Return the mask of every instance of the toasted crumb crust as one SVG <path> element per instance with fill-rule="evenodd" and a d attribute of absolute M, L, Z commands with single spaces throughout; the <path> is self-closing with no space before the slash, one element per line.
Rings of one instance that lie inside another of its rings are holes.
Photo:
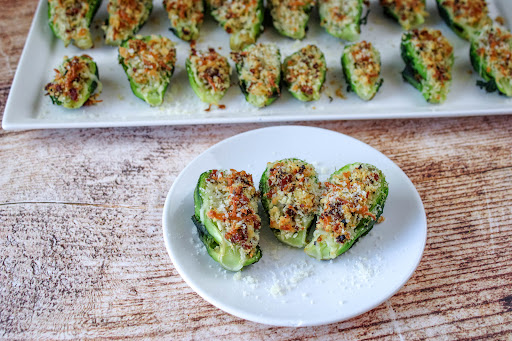
<path fill-rule="evenodd" d="M 172 74 L 176 58 L 176 50 L 172 41 L 165 37 L 152 35 L 147 43 L 142 36 L 137 36 L 127 41 L 127 47 L 119 46 L 119 55 L 123 58 L 123 62 L 128 66 L 126 72 L 136 83 L 143 85 L 148 85 L 148 87 L 153 87 L 164 82 L 168 82 Z"/>
<path fill-rule="evenodd" d="M 207 208 L 206 215 L 215 222 L 226 240 L 241 247 L 245 252 L 251 256 L 254 252 L 259 241 L 259 230 L 261 226 L 261 220 L 257 213 L 258 208 L 257 204 L 259 195 L 254 186 L 252 175 L 248 174 L 244 171 L 237 171 L 232 169 L 227 171 L 217 170 L 212 170 L 206 180 L 206 185 L 202 192 L 208 197 L 209 207 Z"/>
<path fill-rule="evenodd" d="M 306 24 L 309 17 L 309 13 L 315 4 L 315 0 L 268 0 L 267 2 L 270 9 L 270 13 L 272 17 L 274 25 L 278 31 L 290 37 L 297 39 L 303 38 L 305 34 Z"/>
<path fill-rule="evenodd" d="M 211 93 L 224 92 L 230 87 L 230 78 L 231 68 L 226 57 L 219 54 L 212 48 L 210 48 L 206 51 L 196 51 L 194 48 L 189 59 L 192 64 L 197 75 L 197 80 L 200 80 L 202 86 Z"/>
<path fill-rule="evenodd" d="M 50 18 L 53 28 L 59 36 L 64 42 L 66 47 L 73 39 L 80 48 L 89 48 L 93 45 L 88 25 L 87 14 L 90 9 L 90 3 L 86 0 L 49 0 Z"/>
<path fill-rule="evenodd" d="M 241 52 L 232 52 L 231 57 L 236 63 L 242 65 L 239 75 L 239 79 L 246 84 L 246 91 L 251 94 L 258 96 L 272 96 L 275 91 L 279 91 L 279 84 L 276 84 L 276 80 L 280 77 L 280 56 L 279 51 L 274 44 L 256 44 L 250 46 Z"/>
<path fill-rule="evenodd" d="M 198 31 L 193 33 L 192 28 L 197 29 L 202 24 L 204 17 L 204 6 L 202 0 L 164 0 L 163 5 L 168 14 L 171 25 L 175 30 L 179 30 L 181 34 L 180 37 L 190 39 L 198 39 Z"/>
<path fill-rule="evenodd" d="M 478 29 L 483 27 L 491 22 L 491 21 L 488 15 L 488 8 L 485 0 L 441 0 L 440 2 L 449 12 L 455 22 L 461 25 L 468 26 Z"/>
<path fill-rule="evenodd" d="M 324 185 L 323 194 L 322 192 L 320 202 L 321 210 L 317 222 L 316 228 L 328 232 L 337 242 L 341 243 L 352 238 L 355 230 L 361 220 L 365 218 L 369 218 L 376 220 L 375 216 L 370 210 L 370 204 L 374 198 L 379 188 L 379 175 L 377 171 L 370 170 L 365 167 L 361 167 L 353 170 L 334 175 Z"/>
<path fill-rule="evenodd" d="M 403 58 L 411 58 L 411 60 L 406 61 L 407 67 L 413 67 L 416 73 L 417 81 L 421 83 L 421 90 L 424 97 L 431 103 L 440 103 L 445 100 L 449 91 L 452 78 L 452 70 L 454 59 L 452 46 L 439 30 L 425 28 L 423 29 L 417 29 L 404 33 L 402 37 L 402 49 L 406 49 L 406 54 Z"/>
<path fill-rule="evenodd" d="M 304 94 L 306 96 L 310 97 L 315 94 L 319 97 L 321 87 L 325 78 L 326 67 L 324 55 L 318 47 L 314 45 L 308 45 L 290 56 L 283 65 L 283 73 L 285 82 L 289 85 L 291 91 Z"/>
<path fill-rule="evenodd" d="M 388 9 L 397 16 L 397 20 L 403 28 L 407 30 L 418 24 L 418 18 L 423 18 L 428 16 L 428 12 L 426 12 L 425 0 L 380 0 L 380 5 Z"/>
<path fill-rule="evenodd" d="M 75 56 L 66 60 L 58 69 L 53 69 L 56 73 L 54 80 L 45 86 L 46 94 L 52 97 L 58 103 L 80 102 L 87 101 L 83 105 L 91 105 L 101 101 L 96 100 L 97 94 L 92 97 L 88 90 L 91 81 L 94 81 L 100 84 L 95 72 L 92 71 L 89 64 L 93 62 L 92 58 L 87 55 Z M 90 96 L 85 100 L 84 96 Z"/>
<path fill-rule="evenodd" d="M 312 165 L 300 160 L 292 159 L 288 159 L 271 163 L 267 166 L 268 172 L 268 177 L 267 184 L 269 189 L 265 196 L 268 200 L 268 205 L 270 221 L 270 227 L 284 231 L 294 233 L 306 229 L 303 222 L 315 214 L 317 207 L 317 197 L 319 189 L 316 172 Z"/>
<path fill-rule="evenodd" d="M 355 30 L 359 32 L 359 26 L 360 8 L 362 1 L 358 0 L 319 0 L 319 11 L 322 19 L 320 23 L 321 26 L 326 28 L 328 32 L 335 35 L 339 35 L 346 27 L 356 27 Z"/>
<path fill-rule="evenodd" d="M 451 81 L 451 73 L 453 50 L 452 46 L 439 30 L 427 29 L 415 29 L 410 32 L 412 33 L 411 42 L 414 45 L 416 52 L 421 58 L 428 71 L 429 78 L 442 84 Z"/>
<path fill-rule="evenodd" d="M 378 80 L 380 75 L 381 67 L 379 60 L 371 43 L 366 41 L 362 41 L 350 46 L 349 51 L 354 67 L 354 74 L 357 78 L 358 82 L 366 86 L 373 86 Z"/>
<path fill-rule="evenodd" d="M 152 0 L 110 0 L 107 7 L 107 10 L 109 14 L 108 22 L 108 26 L 104 28 L 106 33 L 106 41 L 110 44 L 120 45 L 125 40 L 131 37 L 140 26 L 146 21 L 149 16 L 150 8 L 152 8 Z"/>
<path fill-rule="evenodd" d="M 495 77 L 497 82 L 508 82 L 510 87 L 512 88 L 512 34 L 503 27 L 497 24 L 495 24 L 485 28 L 475 39 L 472 43 L 474 44 L 478 55 L 484 62 L 486 68 L 485 71 Z"/>
<path fill-rule="evenodd" d="M 230 33 L 237 32 L 245 28 L 248 28 L 258 23 L 258 18 L 256 14 L 259 6 L 258 0 L 217 0 L 211 2 L 213 8 L 212 15 L 214 16 L 221 22 L 226 32 Z"/>
<path fill-rule="evenodd" d="M 345 47 L 343 57 L 343 65 L 346 76 L 351 78 L 347 80 L 349 82 L 351 87 L 359 96 L 365 100 L 369 100 L 372 99 L 382 83 L 382 79 L 380 78 L 381 68 L 380 55 L 378 51 L 374 48 L 370 42 L 362 41 L 361 42 L 351 45 Z"/>

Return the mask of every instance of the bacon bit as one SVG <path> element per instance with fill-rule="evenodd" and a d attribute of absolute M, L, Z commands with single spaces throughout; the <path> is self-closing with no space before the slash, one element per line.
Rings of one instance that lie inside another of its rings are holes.
<path fill-rule="evenodd" d="M 385 221 L 385 217 L 381 215 L 377 221 L 378 225 L 379 224 Z"/>
<path fill-rule="evenodd" d="M 71 88 L 69 91 L 69 95 L 72 100 L 75 101 L 78 99 L 78 94 L 76 89 L 75 88 Z"/>
<path fill-rule="evenodd" d="M 496 22 L 502 25 L 505 25 L 505 19 L 501 16 L 497 16 L 495 19 Z"/>
<path fill-rule="evenodd" d="M 209 112 L 211 110 L 212 106 L 212 104 L 210 103 L 207 109 L 203 110 L 206 112 Z"/>
<path fill-rule="evenodd" d="M 221 104 L 217 106 L 220 108 L 219 109 L 223 110 L 226 109 L 226 105 Z"/>

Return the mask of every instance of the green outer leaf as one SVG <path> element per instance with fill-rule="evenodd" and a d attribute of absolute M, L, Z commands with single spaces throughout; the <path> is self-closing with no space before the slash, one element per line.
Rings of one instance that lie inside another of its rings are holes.
<path fill-rule="evenodd" d="M 350 55 L 350 50 L 353 45 L 348 45 L 350 46 L 345 46 L 343 56 L 342 54 L 341 61 L 342 67 L 345 79 L 351 91 L 355 92 L 360 98 L 366 101 L 373 99 L 379 90 L 382 85 L 384 80 L 381 78 L 375 83 L 370 86 L 366 87 L 362 84 L 357 85 L 357 80 L 356 76 L 352 75 L 351 69 L 354 68 L 353 64 L 353 60 Z M 377 50 L 372 47 L 372 53 L 378 60 L 379 65 L 381 65 L 380 56 Z"/>
<path fill-rule="evenodd" d="M 302 248 L 307 244 L 307 238 L 308 232 L 313 224 L 316 215 L 312 214 L 310 219 L 304 227 L 306 227 L 303 230 L 295 234 L 291 238 L 287 238 L 287 234 L 282 231 L 278 229 L 270 228 L 278 240 L 284 243 L 293 247 Z M 263 206 L 266 213 L 267 221 L 269 221 L 270 199 L 265 195 L 270 191 L 270 187 L 268 184 L 268 180 L 270 168 L 278 162 L 291 161 L 298 161 L 306 163 L 305 161 L 295 158 L 289 158 L 276 161 L 267 166 L 260 179 L 259 185 L 259 189 L 261 193 L 261 201 Z M 313 177 L 317 183 L 318 181 L 318 177 Z"/>
<path fill-rule="evenodd" d="M 301 91 L 294 91 L 291 89 L 294 84 L 286 82 L 287 77 L 286 77 L 288 61 L 294 56 L 300 54 L 302 50 L 300 50 L 287 57 L 286 57 L 282 65 L 283 73 L 283 82 L 292 96 L 301 101 L 312 101 L 319 100 L 321 96 L 321 90 L 326 78 L 327 66 L 325 58 L 323 53 L 319 50 L 321 54 L 320 60 L 323 64 L 323 68 L 321 70 L 321 77 L 315 85 L 312 94 L 310 95 Z"/>
<path fill-rule="evenodd" d="M 300 23 L 300 29 L 295 32 L 284 29 L 279 23 L 279 18 L 275 18 L 272 14 L 272 2 L 267 0 L 268 13 L 271 17 L 273 26 L 277 32 L 284 36 L 288 37 L 295 40 L 301 40 L 305 38 L 307 30 L 307 25 L 309 20 L 310 14 L 314 6 L 302 6 L 301 11 L 304 15 L 304 21 Z M 296 14 L 297 18 L 300 15 Z"/>
<path fill-rule="evenodd" d="M 261 247 L 257 246 L 256 251 L 253 257 L 243 260 L 241 253 L 240 248 L 236 247 L 230 242 L 223 237 L 216 223 L 205 214 L 205 207 L 207 199 L 204 193 L 201 189 L 205 188 L 206 180 L 212 171 L 210 170 L 201 174 L 194 192 L 194 213 L 192 219 L 198 231 L 199 236 L 206 248 L 209 255 L 225 269 L 231 271 L 239 271 L 244 267 L 255 263 L 261 259 L 262 255 Z"/>
<path fill-rule="evenodd" d="M 102 2 L 102 0 L 86 0 L 89 4 L 89 10 L 86 15 L 87 29 L 90 30 L 90 26 L 92 21 Z M 67 47 L 70 41 L 66 41 L 58 32 L 54 26 L 53 21 L 51 15 L 52 7 L 50 1 L 47 1 L 48 8 L 48 12 L 49 26 L 54 35 L 58 38 L 64 41 L 65 46 Z M 87 49 L 92 47 L 93 43 L 90 34 L 85 37 L 77 41 L 73 39 L 73 44 L 78 47 L 82 49 Z"/>
<path fill-rule="evenodd" d="M 140 22 L 134 27 L 130 33 L 129 32 L 128 38 L 115 40 L 108 39 L 108 33 L 106 38 L 105 39 L 105 43 L 109 45 L 116 46 L 122 45 L 122 43 L 131 38 L 142 28 L 149 18 L 152 12 L 153 7 L 153 3 L 151 2 L 147 2 L 145 7 L 145 11 L 142 16 Z M 109 15 L 106 21 L 107 29 L 107 33 L 110 28 L 108 24 L 110 17 L 110 12 Z"/>
<path fill-rule="evenodd" d="M 247 91 L 247 82 L 239 79 L 239 85 L 241 90 L 245 97 L 247 102 L 259 108 L 267 106 L 273 103 L 280 96 L 282 85 L 281 69 L 281 65 L 279 65 L 279 71 L 277 79 L 274 80 L 274 83 L 279 86 L 272 89 L 273 91 L 271 95 L 267 96 L 253 95 Z M 240 79 L 244 61 L 239 63 L 235 63 L 237 73 Z M 254 46 L 254 44 L 248 46 L 244 48 L 244 51 L 247 51 Z M 278 49 L 278 56 L 279 60 L 282 58 Z"/>
<path fill-rule="evenodd" d="M 122 66 L 129 81 L 131 89 L 135 96 L 143 100 L 152 106 L 160 106 L 163 102 L 164 96 L 169 84 L 170 84 L 170 79 L 174 72 L 175 67 L 172 64 L 172 69 L 170 73 L 168 82 L 164 83 L 164 87 L 160 91 L 156 88 L 151 90 L 146 93 L 143 93 L 142 86 L 135 81 L 127 72 L 128 68 L 123 57 L 118 53 L 118 61 Z M 128 48 L 128 41 L 135 39 L 141 39 L 147 43 L 151 38 L 151 36 L 144 36 L 140 38 L 135 37 L 126 40 L 121 44 L 121 48 L 122 47 Z"/>
<path fill-rule="evenodd" d="M 358 40 L 361 32 L 360 27 L 362 18 L 363 4 L 363 0 L 358 0 L 358 10 L 357 14 L 352 23 L 343 27 L 339 26 L 335 23 L 329 22 L 325 14 L 323 3 L 324 2 L 320 2 L 319 5 L 320 25 L 331 35 L 338 38 L 353 42 Z"/>
<path fill-rule="evenodd" d="M 423 86 L 422 82 L 426 79 L 427 75 L 427 71 L 424 65 L 418 57 L 410 40 L 412 35 L 408 32 L 403 35 L 401 46 L 401 55 L 403 60 L 405 64 L 405 68 L 402 73 L 403 78 L 407 81 L 417 89 L 423 94 Z M 424 98 L 428 100 L 427 96 Z"/>
<path fill-rule="evenodd" d="M 92 59 L 85 56 L 80 56 L 79 58 L 87 61 L 90 72 L 96 74 L 97 80 L 92 78 L 87 81 L 87 87 L 84 87 L 79 94 L 79 100 L 75 101 L 69 99 L 63 102 L 56 97 L 50 96 L 53 104 L 60 105 L 66 108 L 71 109 L 76 109 L 82 107 L 92 95 L 98 86 L 99 77 L 99 73 L 97 65 Z M 63 63 L 61 67 L 63 68 L 64 66 L 71 58 L 67 58 Z"/>
<path fill-rule="evenodd" d="M 309 243 L 304 250 L 309 256 L 323 260 L 336 258 L 343 253 L 349 250 L 360 238 L 368 233 L 382 214 L 387 197 L 389 189 L 383 173 L 373 165 L 359 162 L 346 165 L 332 174 L 329 181 L 336 175 L 347 171 L 351 171 L 359 166 L 366 167 L 379 173 L 379 178 L 380 186 L 375 197 L 370 205 L 369 209 L 376 217 L 375 221 L 369 217 L 362 219 L 355 228 L 355 235 L 352 239 L 344 241 L 343 243 L 336 242 L 332 236 L 323 231 L 321 233 L 323 239 L 320 243 L 314 240 Z"/>

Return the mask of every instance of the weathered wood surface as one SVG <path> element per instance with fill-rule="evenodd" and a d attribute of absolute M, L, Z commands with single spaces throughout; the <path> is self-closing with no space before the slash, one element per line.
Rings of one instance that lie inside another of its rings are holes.
<path fill-rule="evenodd" d="M 280 339 L 387 339 L 391 340 L 488 338 L 502 340 L 512 340 L 512 116 L 450 119 L 330 122 L 306 123 L 345 133 L 373 146 L 395 161 L 412 180 L 421 195 L 428 217 L 428 238 L 424 256 L 415 274 L 395 296 L 372 311 L 345 322 L 314 328 L 280 328 L 261 325 L 236 318 L 207 303 L 185 284 L 174 268 L 166 252 L 162 236 L 161 219 L 164 200 L 168 190 L 179 173 L 193 158 L 210 146 L 234 134 L 270 125 L 260 124 L 141 128 L 35 131 L 8 133 L 0 130 L 0 337 L 12 339 L 110 338 L 135 337 L 196 340 L 214 338 L 230 340 Z M 37 2 L 0 0 L 0 55 L 3 66 L 0 70 L 0 113 L 4 108 L 11 82 Z"/>

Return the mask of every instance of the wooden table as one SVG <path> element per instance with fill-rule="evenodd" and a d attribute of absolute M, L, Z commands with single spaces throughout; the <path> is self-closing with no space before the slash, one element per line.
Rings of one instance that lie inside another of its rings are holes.
<path fill-rule="evenodd" d="M 380 150 L 406 172 L 420 193 L 428 218 L 428 240 L 423 258 L 415 274 L 396 295 L 372 311 L 345 322 L 314 328 L 277 328 L 245 321 L 225 313 L 203 300 L 179 276 L 168 256 L 163 242 L 161 222 L 163 204 L 168 190 L 179 173 L 193 158 L 210 146 L 232 135 L 271 124 L 227 125 L 171 127 L 0 132 L 0 337 L 17 339 L 56 338 L 135 337 L 197 340 L 214 338 L 235 340 L 276 339 L 437 339 L 447 340 L 473 338 L 512 339 L 512 116 L 373 121 L 343 121 L 298 123 L 330 129 L 350 135 Z M 0 108 L 2 112 L 37 2 L 0 0 L 0 55 L 3 66 L 0 70 Z"/>

